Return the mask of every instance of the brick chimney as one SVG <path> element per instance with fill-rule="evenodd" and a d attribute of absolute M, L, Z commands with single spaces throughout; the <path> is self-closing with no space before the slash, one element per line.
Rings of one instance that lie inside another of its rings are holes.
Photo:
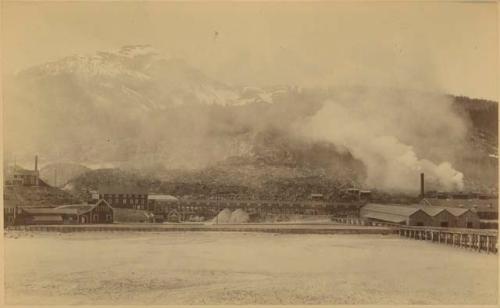
<path fill-rule="evenodd" d="M 425 196 L 425 186 L 424 173 L 421 173 L 420 176 L 420 194 L 421 198 L 424 198 Z"/>
<path fill-rule="evenodd" d="M 39 184 L 39 179 L 38 162 L 38 157 L 39 156 L 35 155 L 35 164 L 34 168 L 35 174 L 35 185 L 38 186 Z"/>

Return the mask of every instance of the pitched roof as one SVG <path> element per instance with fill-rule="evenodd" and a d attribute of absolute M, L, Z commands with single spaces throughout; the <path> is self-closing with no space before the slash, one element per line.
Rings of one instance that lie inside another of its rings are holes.
<path fill-rule="evenodd" d="M 101 194 L 147 194 L 148 190 L 145 188 L 132 185 L 117 185 L 119 184 L 112 185 L 104 184 L 99 186 L 98 191 Z"/>
<path fill-rule="evenodd" d="M 179 201 L 179 199 L 171 195 L 153 194 L 154 195 L 150 195 L 152 194 L 148 195 L 148 200 L 168 201 Z"/>
<path fill-rule="evenodd" d="M 70 214 L 78 214 L 77 210 L 73 209 L 69 209 L 49 208 L 27 208 L 23 207 L 23 209 L 26 213 L 35 215 L 52 214 L 50 215 Z"/>
<path fill-rule="evenodd" d="M 97 206 L 97 204 L 75 204 L 71 205 L 65 205 L 57 207 L 55 210 L 69 210 L 76 211 L 77 214 L 82 214 L 87 212 L 91 210 Z"/>
<path fill-rule="evenodd" d="M 482 212 L 498 212 L 498 199 L 447 199 L 429 198 L 425 198 L 420 202 L 428 205 L 445 207 L 446 208 L 453 208 L 476 209 Z"/>
<path fill-rule="evenodd" d="M 416 205 L 416 207 L 419 207 L 425 212 L 431 216 L 435 216 L 443 211 L 447 211 L 448 212 L 452 215 L 456 217 L 458 217 L 471 210 L 469 208 L 451 207 L 434 206 L 430 205 L 426 205 L 424 206 L 420 205 Z"/>
<path fill-rule="evenodd" d="M 38 174 L 38 171 L 34 170 L 31 170 L 23 168 L 18 165 L 13 165 L 15 166 L 10 165 L 12 166 L 7 166 L 4 170 L 4 175 L 7 177 L 13 176 L 14 174 L 19 175 L 34 175 Z"/>
<path fill-rule="evenodd" d="M 25 212 L 29 214 L 36 215 L 48 215 L 52 214 L 56 215 L 67 214 L 72 214 L 72 215 L 85 213 L 93 209 L 98 204 L 72 204 L 66 205 L 59 206 L 55 208 L 38 208 L 22 207 Z"/>
<path fill-rule="evenodd" d="M 396 223 L 402 223 L 406 221 L 407 216 L 398 215 L 386 213 L 368 211 L 362 215 L 365 218 L 370 218 L 385 221 Z"/>
<path fill-rule="evenodd" d="M 421 210 L 420 209 L 420 208 L 410 206 L 398 205 L 391 205 L 381 204 L 369 203 L 361 208 L 365 211 L 367 210 L 375 212 L 385 213 L 403 216 L 409 216 Z"/>
<path fill-rule="evenodd" d="M 445 211 L 445 209 L 440 207 L 428 206 L 424 206 L 422 207 L 418 207 L 421 209 L 427 214 L 430 216 L 434 216 L 439 214 L 444 211 Z"/>
<path fill-rule="evenodd" d="M 448 207 L 445 209 L 453 215 L 457 217 L 462 215 L 471 210 L 467 208 L 465 208 Z"/>
<path fill-rule="evenodd" d="M 63 218 L 59 215 L 46 215 L 42 216 L 33 216 L 31 217 L 31 221 L 36 222 L 63 222 Z"/>

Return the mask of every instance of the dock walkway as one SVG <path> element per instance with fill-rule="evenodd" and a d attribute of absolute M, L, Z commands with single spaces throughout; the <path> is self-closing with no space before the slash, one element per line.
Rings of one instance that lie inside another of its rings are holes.
<path fill-rule="evenodd" d="M 425 240 L 434 243 L 449 245 L 459 248 L 474 250 L 479 252 L 494 253 L 498 253 L 498 231 L 489 229 L 474 229 L 452 228 L 448 228 L 425 226 L 410 226 L 380 222 L 367 221 L 359 218 L 333 218 L 333 221 L 347 225 L 354 226 L 360 225 L 363 226 L 376 226 L 380 227 L 384 226 L 393 229 L 399 236 L 419 240 Z"/>
<path fill-rule="evenodd" d="M 233 232 L 256 232 L 279 233 L 306 234 L 395 234 L 394 228 L 379 226 L 353 226 L 333 223 L 315 224 L 289 224 L 285 223 L 273 224 L 210 224 L 196 223 L 192 224 L 184 223 L 172 224 L 168 224 L 114 224 L 92 225 L 21 225 L 8 227 L 7 230 L 37 231 L 52 232 L 89 232 L 102 231 L 115 232 L 124 231 L 155 232 L 198 231 Z"/>

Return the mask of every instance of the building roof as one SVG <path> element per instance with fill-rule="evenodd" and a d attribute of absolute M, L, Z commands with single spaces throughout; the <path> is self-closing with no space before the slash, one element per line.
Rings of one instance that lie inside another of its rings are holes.
<path fill-rule="evenodd" d="M 151 194 L 153 195 L 148 195 L 148 200 L 168 201 L 175 201 L 175 202 L 179 201 L 179 199 L 171 195 L 155 194 Z"/>
<path fill-rule="evenodd" d="M 416 207 L 422 209 L 422 211 L 423 211 L 430 216 L 434 216 L 439 214 L 444 211 L 445 211 L 445 209 L 441 207 L 428 206 L 425 206 L 421 207 Z"/>
<path fill-rule="evenodd" d="M 448 208 L 444 208 L 453 215 L 457 217 L 462 215 L 470 211 L 470 209 L 466 208 L 446 207 Z"/>
<path fill-rule="evenodd" d="M 387 213 L 375 212 L 369 211 L 361 215 L 365 218 L 370 218 L 385 221 L 396 223 L 402 223 L 406 221 L 407 217 L 407 216 L 398 215 Z"/>
<path fill-rule="evenodd" d="M 420 203 L 435 206 L 439 206 L 447 208 L 456 208 L 475 209 L 481 212 L 498 212 L 498 199 L 450 199 L 428 198 L 424 198 Z"/>
<path fill-rule="evenodd" d="M 56 211 L 61 210 L 67 210 L 76 211 L 76 214 L 82 214 L 87 212 L 90 211 L 98 205 L 96 204 L 74 204 L 70 205 L 66 205 L 60 206 L 55 209 Z"/>
<path fill-rule="evenodd" d="M 120 185 L 116 184 L 112 185 L 104 184 L 99 186 L 98 191 L 101 194 L 148 194 L 148 190 L 145 188 L 132 185 Z"/>
<path fill-rule="evenodd" d="M 79 215 L 90 211 L 97 206 L 101 202 L 94 204 L 78 204 L 62 205 L 55 208 L 36 208 L 22 207 L 25 212 L 29 214 L 36 215 L 51 215 L 49 214 L 59 215 L 64 214 Z"/>
<path fill-rule="evenodd" d="M 31 219 L 33 222 L 63 222 L 63 220 L 62 216 L 58 215 L 50 215 L 36 216 L 32 216 Z"/>
<path fill-rule="evenodd" d="M 18 165 L 13 165 L 15 166 L 10 166 L 6 168 L 5 172 L 8 174 L 13 174 L 30 175 L 34 175 L 39 173 L 37 172 L 39 171 L 26 169 Z"/>
<path fill-rule="evenodd" d="M 460 216 L 469 211 L 469 209 L 467 208 L 453 207 L 447 207 L 428 205 L 414 204 L 416 205 L 410 205 L 407 207 L 417 208 L 415 209 L 420 209 L 430 216 L 432 217 L 437 215 L 445 211 L 456 217 Z"/>
<path fill-rule="evenodd" d="M 362 207 L 364 211 L 368 210 L 369 211 L 384 213 L 403 216 L 409 216 L 421 210 L 419 209 L 421 208 L 416 207 L 400 205 L 391 205 L 381 204 L 369 203 Z"/>
<path fill-rule="evenodd" d="M 23 209 L 26 213 L 34 215 L 42 215 L 47 214 L 51 215 L 70 214 L 78 214 L 78 212 L 76 209 L 72 209 L 46 208 L 27 208 L 23 207 Z"/>

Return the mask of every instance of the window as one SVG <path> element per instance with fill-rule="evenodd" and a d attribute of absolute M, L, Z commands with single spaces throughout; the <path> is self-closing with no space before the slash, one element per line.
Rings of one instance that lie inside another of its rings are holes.
<path fill-rule="evenodd" d="M 448 222 L 441 222 L 440 226 L 442 227 L 446 227 L 444 228 L 448 227 Z"/>
<path fill-rule="evenodd" d="M 418 222 L 417 221 L 416 226 L 424 226 L 424 223 L 422 222 Z"/>
<path fill-rule="evenodd" d="M 473 223 L 471 222 L 467 222 L 467 228 L 473 228 Z"/>

